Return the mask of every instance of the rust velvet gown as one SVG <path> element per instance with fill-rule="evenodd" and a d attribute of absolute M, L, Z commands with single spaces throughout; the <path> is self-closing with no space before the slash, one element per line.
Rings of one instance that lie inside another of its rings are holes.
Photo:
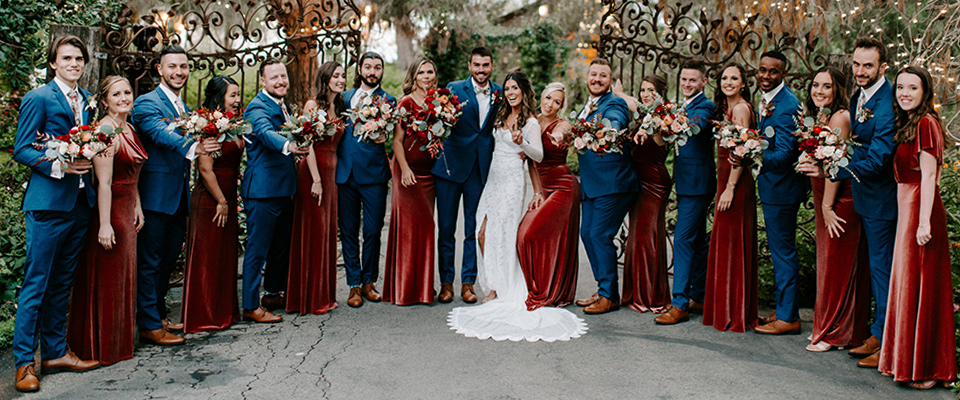
<path fill-rule="evenodd" d="M 114 159 L 112 182 L 111 223 L 114 230 L 116 242 L 112 250 L 105 250 L 98 241 L 99 213 L 94 209 L 84 248 L 76 270 L 68 319 L 67 343 L 79 358 L 86 360 L 99 360 L 102 365 L 110 365 L 133 356 L 135 337 L 136 293 L 137 273 L 136 260 L 137 236 L 135 221 L 139 172 L 147 157 L 137 136 L 132 133 L 118 135 L 115 140 L 120 140 Z"/>
<path fill-rule="evenodd" d="M 816 219 L 817 276 L 817 291 L 811 342 L 815 344 L 822 341 L 833 346 L 841 347 L 858 346 L 870 335 L 867 322 L 870 314 L 870 278 L 865 250 L 865 240 L 861 241 L 861 219 L 854 209 L 851 183 L 849 179 L 840 182 L 834 205 L 834 212 L 847 223 L 842 224 L 844 231 L 839 238 L 831 238 L 824 222 L 821 206 L 825 187 L 825 178 L 811 178 Z"/>
<path fill-rule="evenodd" d="M 305 156 L 297 165 L 297 191 L 294 197 L 294 208 L 289 269 L 286 294 L 286 309 L 287 313 L 312 314 L 324 314 L 337 307 L 335 298 L 337 278 L 337 186 L 335 182 L 335 174 L 337 162 L 337 148 L 344 132 L 344 128 L 341 124 L 334 135 L 314 144 L 313 148 L 322 185 L 322 193 L 319 206 L 318 200 L 311 195 L 312 178 Z"/>
<path fill-rule="evenodd" d="M 894 160 L 894 172 L 898 187 L 898 221 L 890 283 L 890 290 L 878 371 L 893 375 L 895 381 L 914 381 L 929 380 L 952 381 L 957 377 L 951 267 L 945 210 L 939 191 L 939 183 L 935 188 L 930 220 L 932 238 L 923 246 L 917 245 L 916 234 L 920 218 L 921 189 L 920 152 L 926 152 L 936 157 L 939 177 L 939 166 L 943 161 L 944 137 L 940 127 L 930 115 L 920 121 L 916 140 L 898 145 Z"/>
<path fill-rule="evenodd" d="M 405 135 L 403 139 L 403 147 L 408 165 L 416 177 L 416 184 L 405 188 L 401 182 L 401 169 L 396 157 L 392 162 L 393 192 L 384 273 L 382 300 L 396 305 L 429 304 L 434 300 L 435 240 L 435 228 L 434 215 L 436 194 L 433 175 L 431 171 L 435 161 L 428 152 L 419 150 L 424 145 L 415 138 Z M 398 103 L 398 109 L 402 107 L 412 113 L 421 109 L 411 97 L 405 97 Z"/>
<path fill-rule="evenodd" d="M 625 262 L 623 272 L 622 305 L 639 312 L 658 311 L 671 302 L 672 294 L 668 283 L 665 214 L 672 181 L 665 164 L 669 147 L 657 145 L 651 138 L 642 144 L 634 147 L 632 154 L 634 168 L 640 181 L 640 191 L 636 201 L 629 212 L 629 226 L 625 252 Z"/>
<path fill-rule="evenodd" d="M 735 189 L 733 201 L 729 209 L 722 212 L 715 210 L 709 249 L 704 305 L 703 324 L 713 327 L 721 331 L 743 332 L 756 326 L 758 314 L 758 242 L 756 228 L 757 223 L 755 182 L 750 165 L 744 165 Z M 717 149 L 718 161 L 717 199 L 719 199 L 726 187 L 732 167 L 728 159 L 730 151 L 718 145 Z"/>
<path fill-rule="evenodd" d="M 214 159 L 213 169 L 219 188 L 227 201 L 228 215 L 224 228 L 218 227 L 213 219 L 216 214 L 217 202 L 207 189 L 202 177 L 198 177 L 192 194 L 187 241 L 187 253 L 182 310 L 182 321 L 186 333 L 225 329 L 240 318 L 237 289 L 238 269 L 238 179 L 244 144 L 242 140 L 222 143 L 222 155 Z"/>
<path fill-rule="evenodd" d="M 566 163 L 567 148 L 556 145 L 550 137 L 559 120 L 548 126 L 542 134 L 543 158 L 540 163 L 534 163 L 542 186 L 543 202 L 538 208 L 526 213 L 519 226 L 517 246 L 519 261 L 529 293 L 526 302 L 527 309 L 531 311 L 543 306 L 554 307 L 563 307 L 574 301 L 579 265 L 578 257 L 580 208 L 580 184 Z"/>

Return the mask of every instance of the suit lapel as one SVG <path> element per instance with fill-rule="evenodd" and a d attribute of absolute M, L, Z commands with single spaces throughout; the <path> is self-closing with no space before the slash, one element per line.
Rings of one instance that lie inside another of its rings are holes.
<path fill-rule="evenodd" d="M 596 106 L 594 110 L 588 114 L 586 120 L 591 120 L 596 113 L 599 112 L 602 106 L 608 99 L 612 94 L 612 92 L 608 90 L 605 94 L 599 97 L 596 102 Z M 585 107 L 589 107 L 590 102 L 589 99 Z"/>
<path fill-rule="evenodd" d="M 57 99 L 58 103 L 67 113 L 70 117 L 72 125 L 75 120 L 75 115 L 66 98 L 66 95 L 61 91 L 59 86 L 56 82 L 51 80 L 49 84 L 54 95 Z"/>
<path fill-rule="evenodd" d="M 472 108 L 471 112 L 475 117 L 475 119 L 479 128 L 482 129 L 484 121 L 480 121 L 479 108 L 479 104 L 476 97 L 475 90 L 473 85 L 472 78 L 468 78 L 465 83 L 463 87 L 468 102 L 467 106 Z"/>
<path fill-rule="evenodd" d="M 175 119 L 177 116 L 177 112 L 175 108 L 172 103 L 171 99 L 168 99 L 163 90 L 158 86 L 155 90 L 163 105 L 167 112 L 167 115 L 173 116 Z M 186 106 L 185 109 L 186 112 Z"/>
<path fill-rule="evenodd" d="M 352 99 L 359 89 L 354 88 L 344 93 L 344 97 L 345 103 L 348 109 L 351 109 L 350 104 L 351 106 Z"/>

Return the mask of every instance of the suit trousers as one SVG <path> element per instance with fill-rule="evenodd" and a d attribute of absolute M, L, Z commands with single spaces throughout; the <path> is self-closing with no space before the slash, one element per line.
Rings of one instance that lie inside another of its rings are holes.
<path fill-rule="evenodd" d="M 454 283 L 456 273 L 454 263 L 456 244 L 456 232 L 458 212 L 461 199 L 463 200 L 464 234 L 461 268 L 461 283 L 472 283 L 476 281 L 477 272 L 476 221 L 476 215 L 477 209 L 484 185 L 481 179 L 479 165 L 476 161 L 471 171 L 464 183 L 459 183 L 436 176 L 436 198 L 438 233 L 439 272 L 442 283 Z"/>
<path fill-rule="evenodd" d="M 265 291 L 269 293 L 277 293 L 285 290 L 289 266 L 293 211 L 293 199 L 288 197 L 253 199 L 244 199 L 244 204 L 247 214 L 247 236 L 243 261 L 242 305 L 245 310 L 254 310 L 260 306 L 260 286 L 262 282 Z"/>
<path fill-rule="evenodd" d="M 876 305 L 873 317 L 873 322 L 870 328 L 871 334 L 882 340 L 884 326 L 888 302 L 889 286 L 896 235 L 897 220 L 883 220 L 862 216 L 862 221 L 868 249 L 872 292 Z"/>
<path fill-rule="evenodd" d="M 347 285 L 351 287 L 376 282 L 378 278 L 381 242 L 381 235 L 385 219 L 388 187 L 386 182 L 366 185 L 359 184 L 352 176 L 343 184 L 338 184 L 338 205 L 340 238 L 345 268 Z M 358 240 L 362 222 L 363 240 L 362 255 Z"/>
<path fill-rule="evenodd" d="M 583 199 L 582 204 L 581 229 L 580 233 L 594 277 L 598 284 L 598 294 L 614 301 L 619 301 L 617 249 L 614 239 L 624 221 L 626 215 L 637 196 L 637 193 L 618 193 L 599 197 Z"/>
<path fill-rule="evenodd" d="M 712 195 L 692 196 L 677 195 L 678 211 L 674 237 L 674 259 L 672 300 L 671 305 L 686 311 L 690 300 L 702 302 L 704 298 L 709 246 L 709 236 L 706 232 L 706 221 L 712 199 Z"/>
<path fill-rule="evenodd" d="M 174 214 L 170 215 L 154 211 L 144 210 L 144 225 L 137 237 L 137 320 L 140 330 L 153 330 L 162 328 L 162 320 L 167 317 L 166 298 L 171 274 L 181 253 L 185 239 L 188 209 L 187 196 L 185 192 Z"/>
<path fill-rule="evenodd" d="M 796 246 L 797 217 L 800 205 L 777 205 L 762 203 L 767 240 L 771 255 L 776 286 L 776 314 L 777 318 L 786 322 L 793 322 L 799 320 L 799 305 L 797 301 L 798 287 L 799 263 Z"/>

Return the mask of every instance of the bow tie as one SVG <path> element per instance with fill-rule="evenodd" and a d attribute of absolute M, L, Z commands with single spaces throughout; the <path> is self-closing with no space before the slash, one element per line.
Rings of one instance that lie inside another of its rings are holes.
<path fill-rule="evenodd" d="M 483 95 L 485 96 L 490 94 L 490 87 L 488 84 L 488 86 L 484 88 L 474 87 L 475 93 L 477 95 Z"/>

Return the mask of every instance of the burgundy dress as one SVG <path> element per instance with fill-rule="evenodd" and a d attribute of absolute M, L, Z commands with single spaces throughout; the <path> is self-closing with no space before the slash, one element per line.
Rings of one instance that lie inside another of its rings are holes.
<path fill-rule="evenodd" d="M 416 177 L 416 184 L 408 187 L 402 186 L 400 162 L 394 157 L 392 164 L 393 192 L 384 273 L 382 300 L 398 305 L 431 304 L 434 298 L 435 240 L 435 230 L 434 213 L 436 196 L 434 178 L 431 170 L 435 161 L 428 152 L 419 150 L 424 145 L 416 139 L 405 135 L 403 139 L 403 147 L 408 165 Z M 421 109 L 414 100 L 408 96 L 401 99 L 398 106 L 412 112 Z"/>
<path fill-rule="evenodd" d="M 579 246 L 580 188 L 579 182 L 566 163 L 567 147 L 555 145 L 550 135 L 560 120 L 548 125 L 542 134 L 543 160 L 534 164 L 542 186 L 543 202 L 537 209 L 527 212 L 520 223 L 518 234 L 517 252 L 528 290 L 526 304 L 529 311 L 543 306 L 563 307 L 574 301 L 579 267 L 578 250 Z"/>
<path fill-rule="evenodd" d="M 834 212 L 847 223 L 843 224 L 844 231 L 839 238 L 831 238 L 824 222 L 821 206 L 825 187 L 825 178 L 811 178 L 816 219 L 817 277 L 817 291 L 813 322 L 812 343 L 824 342 L 833 346 L 841 347 L 858 346 L 870 335 L 867 322 L 870 314 L 870 282 L 869 267 L 866 251 L 865 240 L 861 240 L 861 219 L 854 209 L 851 183 L 849 179 L 840 182 L 834 205 Z"/>
<path fill-rule="evenodd" d="M 711 325 L 721 331 L 743 332 L 756 327 L 758 315 L 758 252 L 756 198 L 755 182 L 750 165 L 743 165 L 739 180 L 734 191 L 734 197 L 730 208 L 722 212 L 715 209 L 709 250 L 704 302 L 703 325 Z M 726 187 L 732 168 L 728 158 L 730 153 L 725 147 L 717 146 L 718 164 L 717 199 L 719 199 Z"/>
<path fill-rule="evenodd" d="M 219 188 L 227 201 L 228 215 L 224 228 L 218 227 L 213 219 L 216 214 L 217 202 L 208 190 L 202 178 L 197 179 L 192 193 L 187 242 L 187 258 L 182 309 L 182 321 L 186 333 L 225 329 L 240 318 L 237 289 L 238 269 L 238 188 L 239 170 L 243 153 L 244 142 L 240 140 L 222 143 L 222 155 L 214 159 L 213 169 Z"/>
<path fill-rule="evenodd" d="M 136 263 L 137 234 L 135 224 L 139 172 L 147 157 L 137 136 L 128 125 L 131 133 L 118 135 L 115 140 L 119 141 L 113 164 L 111 215 L 111 224 L 114 230 L 116 242 L 112 250 L 105 250 L 97 240 L 100 222 L 99 213 L 94 209 L 84 248 L 81 253 L 75 275 L 68 318 L 67 343 L 79 358 L 87 360 L 99 360 L 102 365 L 110 365 L 133 356 L 135 337 L 136 297 L 137 270 Z"/>
<path fill-rule="evenodd" d="M 337 161 L 336 150 L 345 130 L 340 124 L 335 135 L 314 144 L 313 148 L 322 185 L 322 193 L 319 206 L 318 199 L 311 196 L 312 177 L 305 156 L 299 163 L 297 169 L 297 192 L 294 197 L 294 213 L 292 229 L 290 259 L 286 295 L 286 309 L 287 313 L 314 314 L 324 314 L 337 307 L 336 299 L 337 249 L 337 186 L 335 180 Z"/>
<path fill-rule="evenodd" d="M 665 212 L 672 185 L 672 180 L 665 165 L 668 150 L 668 146 L 659 146 L 654 140 L 650 139 L 635 147 L 632 154 L 634 168 L 640 181 L 641 188 L 636 201 L 629 212 L 629 226 L 625 252 L 625 261 L 623 271 L 622 305 L 639 312 L 659 311 L 671 301 L 672 296 L 668 281 Z"/>
<path fill-rule="evenodd" d="M 932 238 L 922 247 L 916 243 L 916 234 L 920 217 L 921 189 L 920 152 L 926 152 L 936 157 L 938 167 L 943 162 L 944 138 L 941 128 L 930 115 L 920 121 L 916 140 L 898 145 L 894 161 L 894 172 L 898 187 L 898 221 L 890 283 L 890 290 L 878 371 L 894 375 L 895 381 L 916 381 L 929 380 L 952 381 L 957 377 L 951 267 L 945 209 L 939 191 L 939 183 L 935 189 L 930 222 Z"/>

